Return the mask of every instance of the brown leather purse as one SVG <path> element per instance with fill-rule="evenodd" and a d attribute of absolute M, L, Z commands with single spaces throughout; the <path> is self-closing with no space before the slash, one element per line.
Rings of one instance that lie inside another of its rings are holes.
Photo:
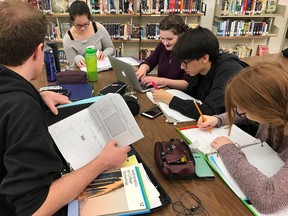
<path fill-rule="evenodd" d="M 169 180 L 182 179 L 191 179 L 196 178 L 195 171 L 195 163 L 194 158 L 191 152 L 189 147 L 186 142 L 181 140 L 172 138 L 167 143 L 166 141 L 156 142 L 154 148 L 154 157 L 156 165 L 160 172 L 165 178 Z"/>

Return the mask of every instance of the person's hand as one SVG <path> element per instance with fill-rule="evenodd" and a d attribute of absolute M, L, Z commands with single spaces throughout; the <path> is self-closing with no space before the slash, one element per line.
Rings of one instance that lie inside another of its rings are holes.
<path fill-rule="evenodd" d="M 101 51 L 98 51 L 97 56 L 98 60 L 103 60 L 105 58 L 105 54 Z"/>
<path fill-rule="evenodd" d="M 211 146 L 217 150 L 222 146 L 228 144 L 233 144 L 233 142 L 228 138 L 224 136 L 219 136 L 221 137 L 217 137 L 211 144 Z"/>
<path fill-rule="evenodd" d="M 121 167 L 127 158 L 127 153 L 132 149 L 128 146 L 120 147 L 119 148 L 116 141 L 114 140 L 112 140 L 108 142 L 103 150 L 98 156 L 96 159 L 103 161 L 103 165 L 106 171 L 107 170 Z"/>
<path fill-rule="evenodd" d="M 162 78 L 154 76 L 146 76 L 141 79 L 141 84 L 147 86 L 151 86 L 152 84 L 152 82 L 154 82 L 157 84 L 155 85 L 164 84 L 161 82 Z"/>
<path fill-rule="evenodd" d="M 75 64 L 80 68 L 85 67 L 86 67 L 86 64 L 84 59 L 81 60 Z"/>
<path fill-rule="evenodd" d="M 40 94 L 43 100 L 47 106 L 51 111 L 54 115 L 58 115 L 58 108 L 57 110 L 56 105 L 61 104 L 66 104 L 71 102 L 68 98 L 68 97 L 52 91 L 41 91 Z"/>
<path fill-rule="evenodd" d="M 140 67 L 136 72 L 137 79 L 142 81 L 143 77 L 144 79 L 146 75 L 146 70 L 143 66 L 142 68 L 142 64 Z"/>
<path fill-rule="evenodd" d="M 214 116 L 212 116 L 204 115 L 205 121 L 203 122 L 201 115 L 198 120 L 197 125 L 200 129 L 205 130 L 209 130 L 217 125 L 218 121 L 218 119 Z"/>
<path fill-rule="evenodd" d="M 174 96 L 166 91 L 161 89 L 159 90 L 153 90 L 151 91 L 153 98 L 155 102 L 163 102 L 169 105 L 171 101 Z"/>

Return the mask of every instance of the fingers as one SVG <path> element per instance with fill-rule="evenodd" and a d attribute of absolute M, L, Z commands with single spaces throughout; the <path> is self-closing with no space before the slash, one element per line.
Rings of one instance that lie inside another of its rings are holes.
<path fill-rule="evenodd" d="M 98 56 L 98 60 L 103 60 L 105 58 L 105 54 L 104 53 L 100 51 L 100 53 L 99 51 L 97 58 Z"/>

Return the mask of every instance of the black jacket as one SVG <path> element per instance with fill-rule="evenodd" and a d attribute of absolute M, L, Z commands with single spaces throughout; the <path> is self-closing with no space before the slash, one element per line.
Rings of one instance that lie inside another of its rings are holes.
<path fill-rule="evenodd" d="M 62 167 L 61 157 L 56 152 L 54 148 L 54 143 L 48 131 L 48 127 L 46 113 L 46 107 L 40 95 L 33 85 L 16 73 L 0 65 L 0 161 L 0 209 L 1 215 L 31 215 L 39 208 L 46 199 L 50 186 L 54 179 L 58 177 Z"/>
<path fill-rule="evenodd" d="M 229 78 L 234 74 L 238 72 L 243 68 L 238 57 L 232 54 L 221 54 L 217 60 L 211 64 L 211 68 L 207 74 L 205 75 L 198 74 L 191 79 L 186 91 L 186 93 L 193 97 L 202 101 L 204 103 L 200 107 L 203 114 L 209 115 L 220 114 L 225 112 L 224 99 L 224 94 L 225 86 Z M 178 111 L 184 115 L 198 120 L 199 116 L 200 116 L 198 111 L 194 104 L 194 102 L 190 100 L 183 100 L 179 98 L 174 96 L 168 107 Z"/>

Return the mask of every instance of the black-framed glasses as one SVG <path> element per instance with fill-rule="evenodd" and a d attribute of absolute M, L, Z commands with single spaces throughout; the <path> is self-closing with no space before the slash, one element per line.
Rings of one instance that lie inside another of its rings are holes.
<path fill-rule="evenodd" d="M 186 69 L 188 64 L 194 59 L 190 59 L 188 60 L 181 60 L 181 63 L 184 67 Z"/>
<path fill-rule="evenodd" d="M 74 22 L 74 27 L 78 29 L 81 29 L 82 27 L 86 29 L 87 29 L 90 24 L 90 20 L 85 23 L 83 24 L 75 24 Z"/>
<path fill-rule="evenodd" d="M 237 107 L 234 109 L 236 114 L 237 115 L 241 117 L 245 116 L 247 114 L 245 112 L 241 112 Z"/>

